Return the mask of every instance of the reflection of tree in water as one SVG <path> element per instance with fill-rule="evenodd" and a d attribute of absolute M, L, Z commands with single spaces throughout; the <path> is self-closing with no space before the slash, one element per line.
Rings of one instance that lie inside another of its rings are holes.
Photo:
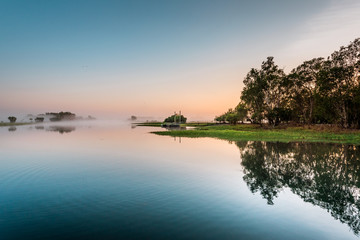
<path fill-rule="evenodd" d="M 70 126 L 51 126 L 46 129 L 48 131 L 52 131 L 59 132 L 61 134 L 65 133 L 69 133 L 75 130 L 77 128 Z"/>
<path fill-rule="evenodd" d="M 14 126 L 12 126 L 8 128 L 8 130 L 9 132 L 13 132 L 17 130 L 18 129 Z"/>
<path fill-rule="evenodd" d="M 290 188 L 292 192 L 298 195 L 305 201 L 321 207 L 328 210 L 335 219 L 339 219 L 342 222 L 348 224 L 355 234 L 358 235 L 360 231 L 360 146 L 313 143 L 285 143 L 263 142 L 236 142 L 241 152 L 242 164 L 244 168 L 244 179 L 252 193 L 259 192 L 267 200 L 268 204 L 273 204 L 273 200 L 282 189 L 286 187 Z"/>

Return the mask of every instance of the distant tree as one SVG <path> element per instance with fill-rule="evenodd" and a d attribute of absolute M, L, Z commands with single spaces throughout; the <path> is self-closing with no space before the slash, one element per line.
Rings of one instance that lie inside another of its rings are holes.
<path fill-rule="evenodd" d="M 61 112 L 57 113 L 53 112 L 49 112 L 45 114 L 47 115 L 51 115 L 54 116 L 50 118 L 50 121 L 62 121 L 66 120 L 64 121 L 74 120 L 76 119 L 76 115 L 70 112 Z"/>
<path fill-rule="evenodd" d="M 8 118 L 11 123 L 15 123 L 17 119 L 17 118 L 13 116 L 9 116 Z"/>
<path fill-rule="evenodd" d="M 131 116 L 131 120 L 134 120 L 132 121 L 137 120 L 137 117 L 135 116 Z"/>
<path fill-rule="evenodd" d="M 165 119 L 164 122 L 172 123 L 176 122 L 179 123 L 186 123 L 187 119 L 187 118 L 182 115 L 176 114 L 173 115 Z"/>
<path fill-rule="evenodd" d="M 49 120 L 53 122 L 60 121 L 61 121 L 61 118 L 59 117 L 53 117 L 49 119 Z"/>
<path fill-rule="evenodd" d="M 44 117 L 36 117 L 35 120 L 35 122 L 43 122 L 44 121 Z"/>

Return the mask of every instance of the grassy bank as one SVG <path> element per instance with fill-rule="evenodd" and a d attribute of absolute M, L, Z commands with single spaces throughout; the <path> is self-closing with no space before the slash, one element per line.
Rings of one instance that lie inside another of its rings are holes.
<path fill-rule="evenodd" d="M 189 122 L 191 123 L 181 124 L 181 126 L 186 127 L 184 126 L 191 127 L 206 127 L 214 125 L 218 125 L 215 123 L 197 122 Z M 160 126 L 164 123 L 162 122 L 144 122 L 142 123 L 134 123 L 135 125 L 140 126 L 158 127 L 162 127 Z"/>
<path fill-rule="evenodd" d="M 16 123 L 5 122 L 1 122 L 0 125 L 0 127 L 13 126 L 18 126 L 25 125 L 34 124 L 30 122 L 26 123 L 20 123 L 20 122 L 18 123 L 14 122 Z"/>
<path fill-rule="evenodd" d="M 232 141 L 269 141 L 292 142 L 296 141 L 313 142 L 323 142 L 344 143 L 360 145 L 360 130 L 345 130 L 332 127 L 321 126 L 303 127 L 284 127 L 273 129 L 269 129 L 263 128 L 258 125 L 243 124 L 235 125 L 218 125 L 214 124 L 208 125 L 204 124 L 192 130 L 181 131 L 183 130 L 161 131 L 151 132 L 158 135 L 188 137 L 193 138 L 208 137 L 222 139 Z"/>

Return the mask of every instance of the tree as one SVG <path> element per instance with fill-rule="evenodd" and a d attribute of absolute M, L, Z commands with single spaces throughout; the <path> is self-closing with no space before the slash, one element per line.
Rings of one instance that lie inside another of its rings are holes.
<path fill-rule="evenodd" d="M 238 105 L 235 108 L 235 110 L 239 118 L 239 121 L 243 122 L 246 117 L 247 119 L 248 112 L 248 108 L 247 108 L 245 103 L 241 101 L 240 101 Z"/>
<path fill-rule="evenodd" d="M 175 122 L 178 123 L 186 123 L 187 118 L 182 115 L 176 114 L 173 115 L 165 119 L 164 122 L 175 123 Z"/>
<path fill-rule="evenodd" d="M 282 99 L 284 95 L 283 87 L 283 83 L 285 74 L 274 62 L 272 57 L 268 57 L 266 61 L 262 62 L 261 69 L 259 70 L 255 69 L 251 69 L 245 78 L 244 81 L 245 86 L 242 92 L 241 98 L 248 107 L 252 114 L 251 118 L 253 121 L 261 124 L 262 120 L 265 118 L 267 119 L 269 124 L 276 125 L 279 123 L 274 119 L 273 109 L 283 107 L 283 103 Z"/>
<path fill-rule="evenodd" d="M 11 123 L 15 123 L 17 119 L 17 118 L 13 116 L 9 116 L 8 118 Z"/>
<path fill-rule="evenodd" d="M 233 112 L 229 112 L 226 114 L 226 118 L 225 118 L 227 122 L 229 122 L 231 124 L 235 124 L 241 120 L 239 114 L 235 111 L 231 111 Z"/>
<path fill-rule="evenodd" d="M 65 121 L 74 120 L 76 119 L 76 115 L 70 112 L 60 112 L 58 113 L 52 112 L 50 113 L 46 113 L 46 115 L 49 115 L 54 116 L 50 118 L 50 121 Z"/>
<path fill-rule="evenodd" d="M 228 109 L 228 111 L 223 114 L 214 118 L 215 121 L 224 123 L 227 122 L 231 124 L 236 124 L 240 121 L 243 122 L 243 121 L 247 116 L 248 110 L 246 106 L 243 102 L 240 102 L 236 107 L 234 110 L 232 108 Z"/>
<path fill-rule="evenodd" d="M 343 47 L 333 53 L 326 60 L 323 58 L 314 58 L 308 61 L 304 61 L 302 64 L 295 68 L 287 75 L 274 62 L 273 57 L 268 57 L 261 65 L 260 69 L 253 68 L 249 71 L 244 79 L 244 87 L 241 93 L 241 104 L 234 109 L 242 120 L 248 114 L 252 123 L 257 123 L 262 124 L 265 119 L 270 125 L 275 126 L 284 121 L 292 121 L 309 124 L 317 123 L 338 124 L 345 128 L 360 128 L 360 38 L 357 38 L 347 46 Z M 214 119 L 221 122 L 228 121 L 235 122 L 235 117 L 231 110 Z"/>
<path fill-rule="evenodd" d="M 322 70 L 323 70 L 324 60 L 323 58 L 315 58 L 311 60 L 303 62 L 300 66 L 292 70 L 288 77 L 290 80 L 290 91 L 292 106 L 299 120 L 309 124 L 313 122 L 313 115 L 315 104 L 315 96 L 317 88 L 317 82 Z"/>
<path fill-rule="evenodd" d="M 44 117 L 36 117 L 35 120 L 35 122 L 43 122 L 44 121 Z"/>
<path fill-rule="evenodd" d="M 252 68 L 243 81 L 245 85 L 241 95 L 241 98 L 247 106 L 251 113 L 251 118 L 254 123 L 261 123 L 264 118 L 263 111 L 264 113 L 264 89 L 266 88 L 266 84 L 262 78 L 259 70 Z"/>
<path fill-rule="evenodd" d="M 225 113 L 221 115 L 216 117 L 215 118 L 214 120 L 218 122 L 225 123 L 226 119 L 226 113 Z"/>
<path fill-rule="evenodd" d="M 359 128 L 360 126 L 359 122 L 360 114 L 360 105 L 357 99 L 358 95 L 357 95 L 360 83 L 360 38 L 358 38 L 345 47 L 341 47 L 339 51 L 334 52 L 329 59 L 330 67 L 330 74 L 333 88 L 330 94 L 337 99 L 337 112 L 340 117 L 340 123 L 344 128 L 354 127 Z"/>
<path fill-rule="evenodd" d="M 267 57 L 267 61 L 263 62 L 261 69 L 262 75 L 266 84 L 265 95 L 264 93 L 265 99 L 265 116 L 267 119 L 269 124 L 275 126 L 279 124 L 281 120 L 280 116 L 278 114 L 278 109 L 283 108 L 285 103 L 282 99 L 286 96 L 283 90 L 283 83 L 285 74 L 281 68 L 274 64 L 273 57 Z"/>

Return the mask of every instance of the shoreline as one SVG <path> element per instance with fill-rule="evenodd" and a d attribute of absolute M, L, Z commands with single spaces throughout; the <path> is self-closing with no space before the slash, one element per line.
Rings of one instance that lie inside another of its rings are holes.
<path fill-rule="evenodd" d="M 17 122 L 13 123 L 7 122 L 2 122 L 1 124 L 0 122 L 0 127 L 16 126 L 28 125 L 35 124 L 34 122 Z"/>
<path fill-rule="evenodd" d="M 235 125 L 208 123 L 191 123 L 187 124 L 183 124 L 184 127 L 189 126 L 196 128 L 189 130 L 177 130 L 155 131 L 150 132 L 150 133 L 162 136 L 184 137 L 193 138 L 213 138 L 231 141 L 259 141 L 282 142 L 312 142 L 335 143 L 360 145 L 360 130 L 356 129 L 342 129 L 324 125 L 296 126 L 284 125 L 278 128 L 265 128 L 258 125 L 250 124 L 239 124 Z M 161 123 L 140 123 L 136 126 L 141 126 L 160 127 Z"/>

